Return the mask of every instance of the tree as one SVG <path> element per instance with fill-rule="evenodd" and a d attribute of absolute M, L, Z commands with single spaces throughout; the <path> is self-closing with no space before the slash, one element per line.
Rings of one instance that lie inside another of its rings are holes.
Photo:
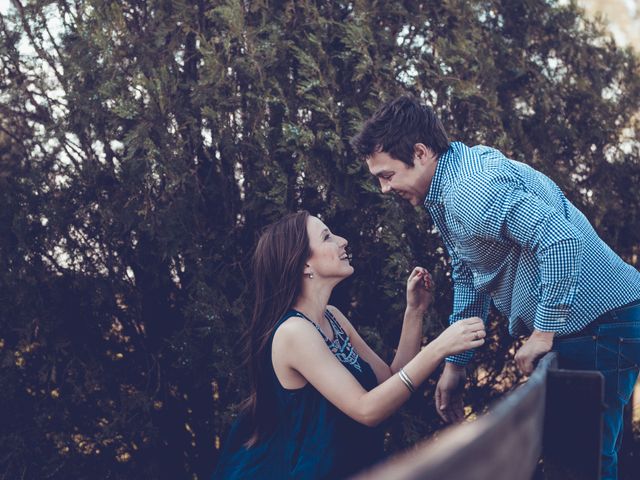
<path fill-rule="evenodd" d="M 215 462 L 216 448 L 233 418 L 232 411 L 246 390 L 238 341 L 251 307 L 249 258 L 260 228 L 288 211 L 307 208 L 349 240 L 357 273 L 337 290 L 333 299 L 383 355 L 389 356 L 399 333 L 405 275 L 415 263 L 431 269 L 440 288 L 425 336 L 429 339 L 443 328 L 451 303 L 449 268 L 439 240 L 424 213 L 382 197 L 348 145 L 349 138 L 382 101 L 409 90 L 434 105 L 454 139 L 490 144 L 552 176 L 587 215 L 616 251 L 631 261 L 640 239 L 637 183 L 640 170 L 638 144 L 632 141 L 640 98 L 637 58 L 630 51 L 620 49 L 572 5 L 540 0 L 459 2 L 167 1 L 18 1 L 0 17 L 0 258 L 0 352 L 3 364 L 0 382 L 5 415 L 2 421 L 2 470 L 7 478 L 89 478 L 100 472 L 108 478 L 205 478 Z M 476 385 L 468 399 L 477 411 L 517 379 L 507 353 L 512 344 L 501 322 L 494 320 L 491 345 L 477 356 Z M 431 407 L 416 397 L 403 413 L 387 423 L 389 451 L 399 449 L 440 428 Z"/>

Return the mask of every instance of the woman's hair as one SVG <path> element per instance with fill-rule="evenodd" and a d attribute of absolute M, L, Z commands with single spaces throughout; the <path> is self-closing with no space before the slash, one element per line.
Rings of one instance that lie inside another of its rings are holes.
<path fill-rule="evenodd" d="M 301 292 L 302 280 L 306 261 L 310 256 L 310 247 L 306 224 L 310 214 L 306 211 L 300 211 L 286 216 L 278 221 L 267 226 L 260 237 L 253 256 L 254 304 L 252 317 L 249 328 L 244 337 L 250 374 L 250 394 L 243 403 L 242 408 L 254 430 L 246 446 L 251 446 L 260 438 L 273 429 L 277 420 L 274 415 L 276 398 L 272 387 L 271 368 L 271 338 L 275 327 L 281 317 L 290 309 Z"/>

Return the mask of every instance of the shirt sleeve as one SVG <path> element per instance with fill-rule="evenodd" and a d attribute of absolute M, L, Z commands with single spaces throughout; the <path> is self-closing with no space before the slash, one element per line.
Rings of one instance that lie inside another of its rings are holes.
<path fill-rule="evenodd" d="M 467 234 L 497 241 L 510 241 L 532 252 L 539 266 L 539 276 L 531 279 L 532 288 L 537 288 L 536 295 L 538 303 L 534 319 L 534 328 L 543 331 L 559 331 L 565 324 L 575 298 L 580 273 L 582 254 L 584 246 L 584 237 L 565 217 L 560 209 L 551 205 L 538 196 L 528 191 L 522 183 L 499 172 L 492 171 L 475 176 L 460 184 L 457 194 L 459 198 L 453 202 L 454 214 Z"/>
<path fill-rule="evenodd" d="M 452 278 L 454 286 L 454 290 L 453 311 L 449 318 L 449 324 L 452 324 L 459 320 L 475 316 L 481 318 L 486 323 L 490 305 L 491 299 L 489 295 L 477 292 L 474 287 L 472 274 L 470 270 L 459 257 L 454 249 L 448 247 L 449 253 L 452 260 Z M 469 350 L 462 353 L 447 357 L 446 361 L 461 366 L 465 366 L 473 357 L 474 350 Z"/>

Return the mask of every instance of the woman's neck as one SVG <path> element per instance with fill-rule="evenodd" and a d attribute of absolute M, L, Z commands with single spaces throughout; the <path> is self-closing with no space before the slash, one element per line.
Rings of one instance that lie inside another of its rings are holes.
<path fill-rule="evenodd" d="M 324 315 L 333 287 L 323 288 L 303 288 L 303 290 L 294 303 L 293 308 L 301 312 L 311 320 L 321 326 L 327 324 Z"/>

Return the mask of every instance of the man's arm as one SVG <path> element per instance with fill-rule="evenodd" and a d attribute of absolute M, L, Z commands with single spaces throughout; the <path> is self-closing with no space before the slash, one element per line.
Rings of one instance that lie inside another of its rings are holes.
<path fill-rule="evenodd" d="M 465 197 L 474 198 L 473 202 L 453 202 L 454 214 L 467 231 L 474 235 L 499 241 L 509 240 L 533 253 L 539 264 L 539 278 L 534 280 L 538 283 L 538 305 L 534 319 L 534 329 L 546 332 L 557 332 L 564 326 L 575 297 L 580 270 L 584 240 L 580 233 L 562 214 L 535 195 L 527 191 L 514 180 L 493 171 L 469 179 L 459 186 L 458 195 L 465 191 Z"/>
<path fill-rule="evenodd" d="M 447 357 L 444 369 L 436 386 L 435 399 L 437 413 L 445 422 L 456 422 L 464 418 L 464 409 L 463 396 L 466 379 L 466 370 L 465 366 L 471 359 L 473 355 L 473 350 L 469 350 L 462 353 Z M 457 253 L 449 244 L 448 238 L 442 236 L 452 261 L 452 277 L 454 284 L 454 300 L 453 311 L 449 318 L 451 324 L 468 317 L 479 317 L 486 323 L 491 298 L 485 294 L 477 293 L 473 285 L 473 277 L 469 268 L 462 262 Z"/>
<path fill-rule="evenodd" d="M 477 292 L 473 285 L 473 277 L 469 267 L 464 264 L 454 249 L 448 247 L 449 253 L 451 258 L 453 286 L 454 290 L 453 308 L 452 313 L 449 318 L 449 323 L 452 324 L 462 319 L 473 317 L 480 317 L 486 323 L 490 305 L 491 299 L 489 295 Z M 461 367 L 466 366 L 473 356 L 473 351 L 468 351 L 457 355 L 447 357 L 446 361 Z"/>
<path fill-rule="evenodd" d="M 529 374 L 536 359 L 552 348 L 554 333 L 562 329 L 570 312 L 576 293 L 580 272 L 584 239 L 578 230 L 557 210 L 535 195 L 526 190 L 524 186 L 500 172 L 486 172 L 464 182 L 460 187 L 459 192 L 465 191 L 466 198 L 474 198 L 473 202 L 454 202 L 454 213 L 466 230 L 475 235 L 500 241 L 508 240 L 533 253 L 538 263 L 538 276 L 530 282 L 536 282 L 538 303 L 534 319 L 534 332 L 527 343 L 523 346 L 516 359 L 520 368 Z"/>

